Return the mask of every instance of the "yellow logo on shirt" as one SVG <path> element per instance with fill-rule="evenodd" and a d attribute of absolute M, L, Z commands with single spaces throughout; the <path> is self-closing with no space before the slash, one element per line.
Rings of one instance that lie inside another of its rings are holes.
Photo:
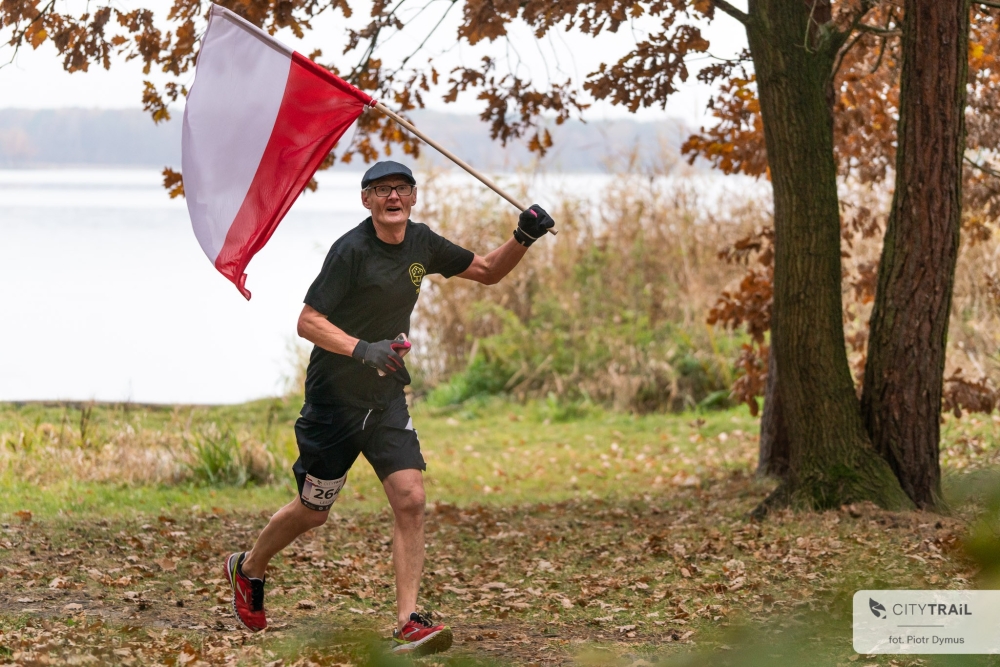
<path fill-rule="evenodd" d="M 419 293 L 420 286 L 423 278 L 426 274 L 426 270 L 422 264 L 418 263 L 413 263 L 409 268 L 409 275 L 413 283 L 417 288 L 417 293 Z"/>

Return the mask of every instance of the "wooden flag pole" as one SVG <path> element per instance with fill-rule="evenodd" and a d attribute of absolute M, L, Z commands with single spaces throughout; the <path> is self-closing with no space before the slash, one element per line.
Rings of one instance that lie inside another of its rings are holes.
<path fill-rule="evenodd" d="M 501 188 L 488 177 L 472 167 L 451 152 L 423 133 L 410 123 L 380 102 L 376 102 L 375 108 L 379 110 L 411 133 L 435 149 L 470 174 L 522 212 L 529 208 Z M 557 230 L 550 228 L 548 233 L 557 234 Z"/>

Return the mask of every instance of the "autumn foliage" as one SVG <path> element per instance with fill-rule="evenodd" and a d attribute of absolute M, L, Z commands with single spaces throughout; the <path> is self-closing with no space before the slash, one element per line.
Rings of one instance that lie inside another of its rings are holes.
<path fill-rule="evenodd" d="M 537 0 L 521 3 L 474 0 L 461 4 L 462 19 L 452 40 L 468 44 L 509 41 L 509 26 L 516 21 L 527 25 L 539 39 L 556 30 L 576 30 L 594 36 L 617 31 L 638 19 L 650 19 L 659 28 L 636 42 L 635 48 L 587 75 L 583 81 L 533 78 L 510 70 L 505 62 L 489 57 L 439 73 L 431 59 L 413 59 L 438 28 L 422 36 L 421 46 L 400 62 L 385 62 L 379 55 L 379 47 L 395 33 L 408 29 L 402 18 L 415 0 L 392 3 L 377 0 L 371 5 L 369 22 L 359 29 L 348 29 L 343 39 L 343 59 L 352 59 L 348 67 L 326 62 L 320 50 L 309 56 L 352 83 L 404 112 L 423 106 L 428 93 L 440 93 L 445 101 L 453 101 L 463 94 L 475 95 L 483 104 L 482 118 L 490 123 L 492 136 L 502 142 L 520 139 L 542 154 L 553 144 L 542 113 L 560 123 L 586 109 L 587 95 L 629 107 L 662 106 L 679 83 L 691 77 L 687 55 L 707 53 L 709 46 L 696 22 L 713 19 L 716 6 L 707 0 L 690 3 L 679 0 L 655 0 L 651 2 Z M 0 4 L 0 30 L 5 30 L 10 49 L 36 48 L 48 40 L 57 48 L 67 71 L 86 71 L 93 65 L 109 68 L 115 60 L 141 60 L 145 72 L 162 71 L 172 79 L 159 87 L 147 80 L 140 91 L 145 108 L 157 122 L 170 118 L 169 105 L 187 92 L 181 82 L 188 80 L 197 54 L 197 41 L 209 4 L 198 0 L 175 0 L 165 16 L 154 16 L 151 10 L 141 9 L 125 12 L 110 3 L 91 3 L 81 14 L 65 2 L 30 0 L 3 0 Z M 355 13 L 348 0 L 321 3 L 314 0 L 296 0 L 275 4 L 253 0 L 226 0 L 219 3 L 272 34 L 284 28 L 301 37 L 321 14 L 341 13 L 346 19 Z M 381 148 L 389 153 L 396 144 L 407 154 L 417 154 L 419 144 L 380 114 L 364 114 L 353 144 L 343 151 L 342 160 L 375 158 Z M 167 172 L 170 187 L 177 186 L 176 177 Z M 453 2 L 445 7 L 442 19 L 451 9 Z"/>

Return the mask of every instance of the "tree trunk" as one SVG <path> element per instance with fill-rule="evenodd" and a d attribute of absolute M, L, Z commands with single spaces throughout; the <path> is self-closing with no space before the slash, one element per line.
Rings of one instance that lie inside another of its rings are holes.
<path fill-rule="evenodd" d="M 968 60 L 969 7 L 966 1 L 905 0 L 902 42 L 902 62 L 895 190 L 879 268 L 876 298 L 870 322 L 870 334 L 861 408 L 874 445 L 891 466 L 906 493 L 918 507 L 932 509 L 940 503 L 939 430 L 947 335 L 961 224 L 962 166 L 965 144 L 964 117 Z"/>
<path fill-rule="evenodd" d="M 776 360 L 776 356 L 772 349 L 768 356 L 768 368 L 765 388 L 764 405 L 760 427 L 759 456 L 757 476 L 785 479 L 789 469 L 789 442 L 787 432 L 782 415 Z"/>
<path fill-rule="evenodd" d="M 887 463 L 872 447 L 863 424 L 847 361 L 842 322 L 840 237 L 840 216 L 833 148 L 832 119 L 829 107 L 830 79 L 836 52 L 828 31 L 813 29 L 829 21 L 829 1 L 750 0 L 747 32 L 756 75 L 773 190 L 775 230 L 774 303 L 776 316 L 772 320 L 772 349 L 780 374 L 781 408 L 789 439 L 789 470 L 783 483 L 758 509 L 758 515 L 777 503 L 820 510 L 859 500 L 871 500 L 884 507 L 897 508 L 910 505 Z"/>

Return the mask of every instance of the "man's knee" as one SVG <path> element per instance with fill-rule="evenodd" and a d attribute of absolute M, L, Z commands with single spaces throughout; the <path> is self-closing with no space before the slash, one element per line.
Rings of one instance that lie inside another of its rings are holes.
<path fill-rule="evenodd" d="M 407 486 L 398 490 L 393 505 L 394 513 L 410 516 L 417 516 L 422 517 L 425 509 L 425 493 L 422 484 L 417 483 Z"/>
<path fill-rule="evenodd" d="M 311 528 L 317 528 L 323 526 L 326 522 L 329 515 L 329 511 L 319 511 L 306 508 L 307 516 L 306 521 Z"/>

